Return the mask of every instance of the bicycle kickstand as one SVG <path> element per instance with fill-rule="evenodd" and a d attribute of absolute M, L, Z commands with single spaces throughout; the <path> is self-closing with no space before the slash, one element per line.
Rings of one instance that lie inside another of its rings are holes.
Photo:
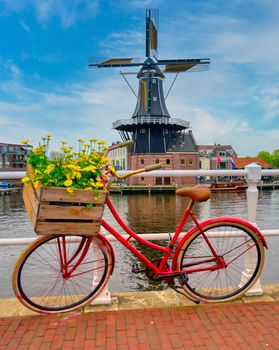
<path fill-rule="evenodd" d="M 197 300 L 192 298 L 184 292 L 179 291 L 178 289 L 184 289 L 181 286 L 177 285 L 175 285 L 174 279 L 167 281 L 169 287 L 177 292 L 177 293 L 182 295 L 188 299 L 196 304 L 199 304 L 200 302 L 200 300 Z M 179 275 L 178 278 L 179 283 L 184 284 L 187 282 L 188 278 L 186 274 L 181 274 L 183 275 Z"/>

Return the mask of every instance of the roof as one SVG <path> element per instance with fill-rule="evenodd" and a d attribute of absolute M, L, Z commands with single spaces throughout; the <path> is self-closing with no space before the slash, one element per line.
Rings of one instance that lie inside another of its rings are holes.
<path fill-rule="evenodd" d="M 237 154 L 233 147 L 231 145 L 227 145 L 215 144 L 213 145 L 198 145 L 198 151 L 201 156 L 211 156 L 216 157 L 218 151 L 226 152 L 226 157 L 232 156 L 236 158 Z"/>
<path fill-rule="evenodd" d="M 208 150 L 212 150 L 217 147 L 221 147 L 225 149 L 233 150 L 234 152 L 234 148 L 230 145 L 223 145 L 219 144 L 215 144 L 213 145 L 198 145 L 198 149 L 199 151 Z"/>
<path fill-rule="evenodd" d="M 178 133 L 176 137 L 172 140 L 168 147 L 167 152 L 197 152 L 197 147 L 196 142 L 193 135 L 191 131 L 183 133 Z"/>
<path fill-rule="evenodd" d="M 243 158 L 236 158 L 234 159 L 236 167 L 237 168 L 243 168 L 248 165 L 252 163 L 257 163 L 263 168 L 271 168 L 271 165 L 261 159 L 257 157 L 247 157 Z"/>

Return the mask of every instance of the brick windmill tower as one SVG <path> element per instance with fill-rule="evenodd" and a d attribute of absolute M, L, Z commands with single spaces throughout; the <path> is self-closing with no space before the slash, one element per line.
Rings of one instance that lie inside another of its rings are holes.
<path fill-rule="evenodd" d="M 171 88 L 180 72 L 208 70 L 210 62 L 208 58 L 186 59 L 168 59 L 160 60 L 157 58 L 158 50 L 158 36 L 157 32 L 158 16 L 158 11 L 149 9 L 146 12 L 146 35 L 145 60 L 142 62 L 137 62 L 131 58 L 118 58 L 102 60 L 91 59 L 89 65 L 92 68 L 129 67 L 141 67 L 137 75 L 139 83 L 136 106 L 131 119 L 120 119 L 113 123 L 113 128 L 117 130 L 123 140 L 135 140 L 134 146 L 129 150 L 129 168 L 133 169 L 143 165 L 158 162 L 163 164 L 165 169 L 198 169 L 198 155 L 197 146 L 192 133 L 189 129 L 190 123 L 184 120 L 171 117 L 167 109 L 165 101 L 170 91 L 165 96 L 163 89 L 164 73 L 176 73 Z M 162 184 L 167 184 L 171 183 L 173 179 L 135 178 L 131 180 L 137 183 Z M 120 72 L 126 81 L 125 73 Z M 182 184 L 185 179 L 179 179 Z"/>

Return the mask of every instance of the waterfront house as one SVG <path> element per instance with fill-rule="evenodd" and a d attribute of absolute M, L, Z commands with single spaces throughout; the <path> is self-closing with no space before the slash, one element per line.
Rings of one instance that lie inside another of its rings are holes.
<path fill-rule="evenodd" d="M 28 155 L 31 151 L 33 147 L 30 145 L 15 144 L 5 143 L 0 143 L 0 171 L 21 171 L 26 169 L 27 159 Z"/>

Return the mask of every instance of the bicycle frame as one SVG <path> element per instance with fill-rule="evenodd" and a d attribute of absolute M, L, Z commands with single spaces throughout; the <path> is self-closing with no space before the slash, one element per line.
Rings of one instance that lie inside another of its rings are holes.
<path fill-rule="evenodd" d="M 222 260 L 221 260 L 208 239 L 203 233 L 203 236 L 213 254 L 214 257 L 203 261 L 209 263 L 217 260 L 217 264 L 213 266 L 209 266 L 205 268 L 198 268 L 189 270 L 173 271 L 169 266 L 167 270 L 165 269 L 167 261 L 170 257 L 174 247 L 183 228 L 189 216 L 192 218 L 197 228 L 203 232 L 201 227 L 191 209 L 194 203 L 195 202 L 191 201 L 184 212 L 172 238 L 168 246 L 164 247 L 153 243 L 142 238 L 128 227 L 121 218 L 117 212 L 113 204 L 109 198 L 107 198 L 106 203 L 109 209 L 120 226 L 128 233 L 129 237 L 126 239 L 104 219 L 102 219 L 101 225 L 107 230 L 121 243 L 128 249 L 146 266 L 153 271 L 155 275 L 162 277 L 166 276 L 177 276 L 183 273 L 195 272 L 197 271 L 214 270 L 219 269 L 224 267 Z M 160 263 L 157 267 L 128 241 L 133 238 L 137 241 L 155 250 L 163 252 L 164 254 Z M 187 235 L 189 231 L 184 234 Z"/>

